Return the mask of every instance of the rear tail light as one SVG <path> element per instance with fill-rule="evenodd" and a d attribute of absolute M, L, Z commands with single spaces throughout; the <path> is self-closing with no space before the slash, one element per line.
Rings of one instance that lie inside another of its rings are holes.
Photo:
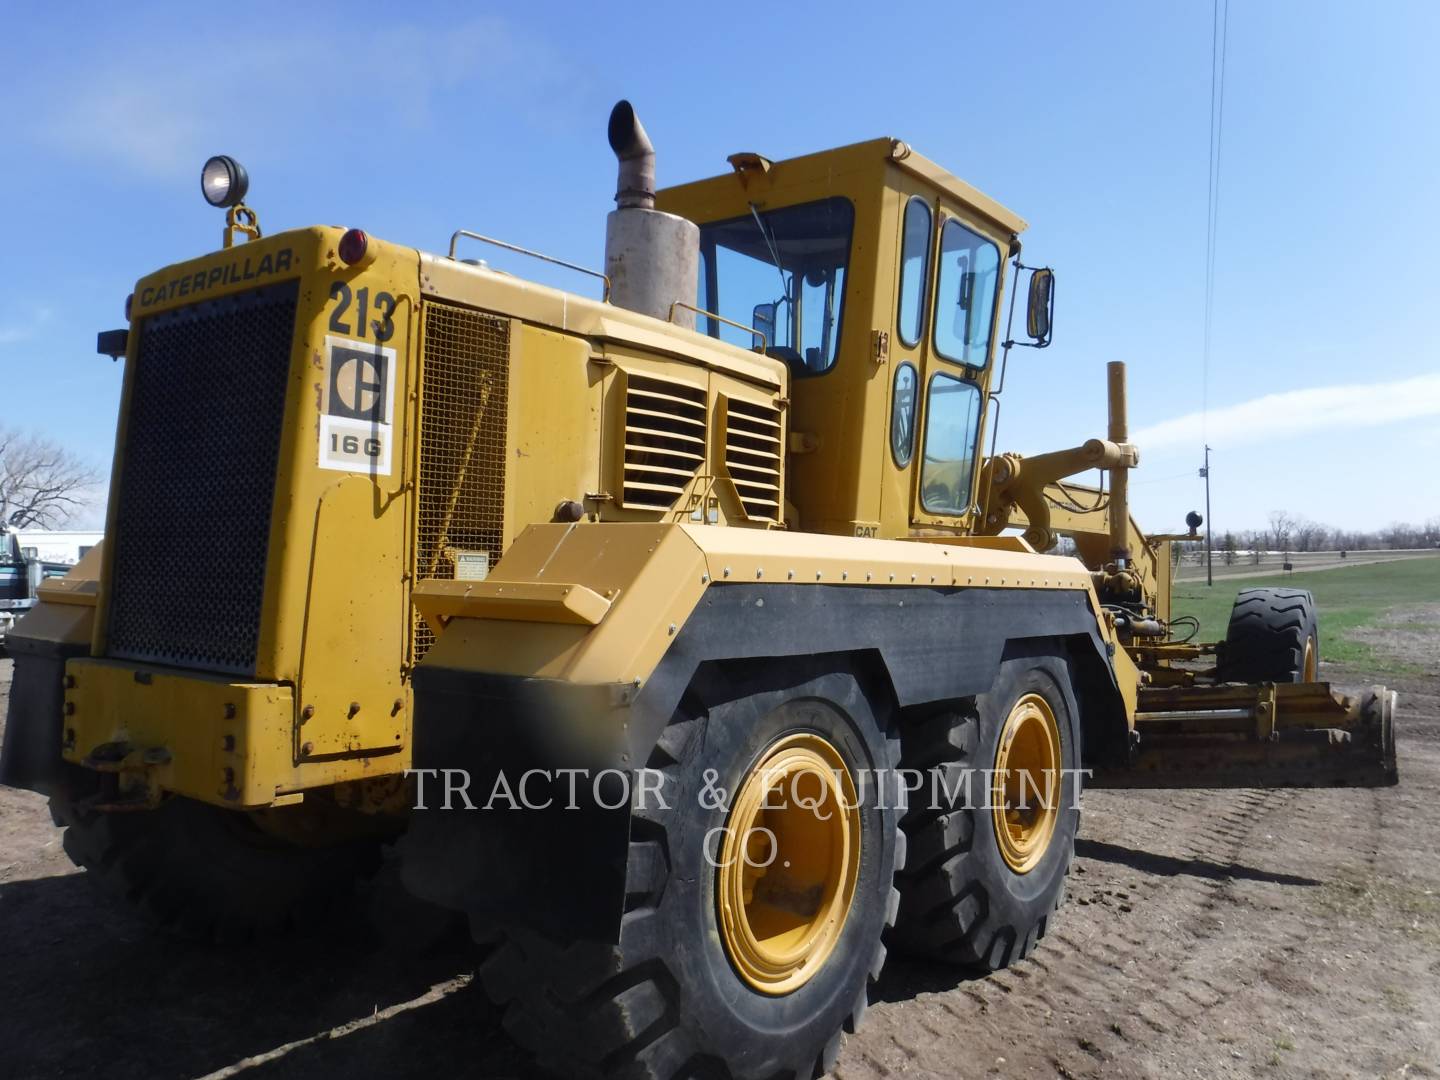
<path fill-rule="evenodd" d="M 365 232 L 359 229 L 351 228 L 344 233 L 339 242 L 337 250 L 340 259 L 348 265 L 356 265 L 365 258 L 368 248 L 368 238 Z"/>

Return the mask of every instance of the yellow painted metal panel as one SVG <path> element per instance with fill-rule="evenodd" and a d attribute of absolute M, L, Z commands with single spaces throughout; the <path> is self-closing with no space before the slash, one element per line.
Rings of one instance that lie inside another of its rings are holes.
<path fill-rule="evenodd" d="M 270 543 L 271 554 L 256 676 L 261 680 L 298 681 L 309 658 L 302 655 L 316 567 L 334 558 L 384 561 L 407 549 L 409 529 L 407 463 L 413 434 L 404 422 L 409 414 L 406 389 L 412 384 L 418 334 L 415 251 L 370 240 L 372 254 L 360 267 L 346 267 L 333 252 L 341 230 L 316 230 L 314 258 L 302 280 L 295 347 L 286 405 Z M 340 540 L 351 551 L 344 555 L 315 547 L 323 497 L 346 473 L 321 467 L 322 425 L 334 343 L 350 341 L 365 349 L 393 349 L 396 369 L 389 379 L 394 391 L 389 472 L 354 473 L 369 495 L 363 508 L 351 503 L 360 515 L 354 532 Z M 371 648 L 355 643 L 375 670 L 387 669 L 394 690 L 391 700 L 400 695 L 403 654 L 389 652 L 389 638 Z M 409 601 L 398 573 L 393 579 L 393 592 L 379 618 L 404 618 Z M 377 340 L 375 299 L 384 292 L 395 299 L 385 317 L 383 342 Z M 355 299 L 346 305 L 341 284 L 353 299 L 367 288 L 372 307 L 362 328 Z"/>
<path fill-rule="evenodd" d="M 9 634 L 17 640 L 21 638 L 58 644 L 79 645 L 89 642 L 93 638 L 94 604 L 74 603 L 74 597 L 68 597 L 62 603 L 44 599 L 18 620 Z"/>
<path fill-rule="evenodd" d="M 614 370 L 602 361 L 585 338 L 515 321 L 510 381 L 509 442 L 512 448 L 508 464 L 510 479 L 506 487 L 505 546 L 528 524 L 550 520 L 560 502 L 570 500 L 584 503 L 586 495 L 607 491 L 602 456 L 609 433 L 604 423 L 603 400 L 605 381 Z"/>
<path fill-rule="evenodd" d="M 491 582 L 525 583 L 543 580 L 583 585 L 612 602 L 595 626 L 559 626 L 459 615 L 451 619 L 432 651 L 433 663 L 440 667 L 567 680 L 584 684 L 643 682 L 648 678 L 708 588 L 732 582 L 808 585 L 962 587 L 1083 591 L 1105 638 L 1110 639 L 1084 565 L 1073 558 L 1037 555 L 1024 550 L 797 534 L 779 531 L 692 525 L 603 523 L 533 526 L 520 536 L 492 575 Z"/>
<path fill-rule="evenodd" d="M 786 377 L 783 363 L 639 313 L 440 256 L 421 253 L 420 258 L 421 287 L 425 294 L 495 312 L 502 312 L 527 323 L 581 336 L 596 342 L 623 345 L 682 360 L 704 368 L 728 372 L 765 386 L 780 387 Z"/>
<path fill-rule="evenodd" d="M 145 778 L 155 786 L 223 806 L 250 807 L 272 803 L 282 777 L 290 773 L 293 705 L 289 686 L 231 683 L 223 678 L 150 671 L 114 661 L 86 658 L 66 664 L 72 685 L 66 690 L 65 759 L 78 763 L 103 743 L 124 742 L 138 749 L 164 752 Z"/>
<path fill-rule="evenodd" d="M 446 581 L 432 580 L 418 584 L 413 594 L 415 605 L 438 632 L 451 618 L 478 618 L 587 625 L 597 625 L 609 610 L 611 600 L 584 585 L 555 582 Z"/>
<path fill-rule="evenodd" d="M 443 667 L 565 679 L 579 683 L 628 682 L 647 677 L 704 591 L 707 576 L 702 555 L 679 525 L 614 523 L 595 525 L 536 525 L 522 533 L 491 577 L 494 583 L 522 583 L 542 580 L 582 584 L 611 603 L 597 627 L 527 624 L 504 620 L 453 618 L 435 645 L 430 662 Z M 759 530 L 724 529 L 715 531 L 755 533 Z"/>
<path fill-rule="evenodd" d="M 755 530 L 712 529 L 681 526 L 704 556 L 713 579 L 855 585 L 919 585 L 1090 590 L 1090 577 L 1083 564 L 1073 558 L 1032 554 L 1023 550 L 983 548 L 968 545 L 832 536 L 805 536 Z"/>
<path fill-rule="evenodd" d="M 974 210 L 990 221 L 1013 234 L 1019 234 L 1028 227 L 1026 221 L 1010 210 L 903 143 L 899 143 L 893 148 L 892 157 L 901 169 L 917 177 L 949 198 Z"/>
<path fill-rule="evenodd" d="M 286 794 L 342 782 L 374 778 L 402 771 L 409 755 L 396 751 L 309 762 L 297 761 L 293 746 L 295 705 L 291 688 L 282 684 L 233 682 L 222 676 L 209 676 L 96 658 L 83 658 L 67 662 L 66 672 L 74 684 L 66 689 L 64 759 L 77 764 L 103 743 L 124 742 L 140 750 L 165 751 L 145 770 L 144 781 L 154 788 L 235 809 L 273 805 Z"/>
<path fill-rule="evenodd" d="M 403 538 L 398 530 L 399 515 L 386 522 L 368 477 L 351 475 L 334 478 L 321 497 L 314 521 L 313 557 L 303 613 L 296 741 L 297 757 L 305 758 L 376 749 L 393 749 L 407 742 L 408 716 L 399 670 L 405 653 L 407 622 L 402 604 L 406 579 Z"/>
<path fill-rule="evenodd" d="M 103 563 L 103 540 L 92 547 L 64 576 L 48 578 L 41 582 L 37 589 L 37 599 L 42 603 L 73 605 L 92 607 L 97 605 L 99 590 L 99 577 Z"/>

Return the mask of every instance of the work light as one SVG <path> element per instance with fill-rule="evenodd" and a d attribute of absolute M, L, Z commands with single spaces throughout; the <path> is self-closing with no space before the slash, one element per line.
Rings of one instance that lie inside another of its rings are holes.
<path fill-rule="evenodd" d="M 217 155 L 207 160 L 202 171 L 202 192 L 207 202 L 216 207 L 229 207 L 237 205 L 242 201 L 248 189 L 248 173 L 235 159 L 225 155 Z"/>

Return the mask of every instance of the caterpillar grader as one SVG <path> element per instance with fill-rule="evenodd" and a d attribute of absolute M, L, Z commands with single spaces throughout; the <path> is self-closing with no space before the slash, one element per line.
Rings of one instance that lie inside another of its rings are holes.
<path fill-rule="evenodd" d="M 600 272 L 463 229 L 439 255 L 336 226 L 262 234 L 242 166 L 223 156 L 205 164 L 202 193 L 227 215 L 221 250 L 143 276 L 99 350 L 125 362 L 105 544 L 65 578 L 49 581 L 8 640 L 15 666 L 0 780 L 47 794 L 69 856 L 115 896 L 175 931 L 240 940 L 314 920 L 396 847 L 408 888 L 465 916 L 488 951 L 482 978 L 515 1038 L 561 1076 L 807 1078 L 827 1072 L 892 948 L 962 967 L 996 970 L 1026 958 L 1057 916 L 1086 784 L 1165 788 L 1394 784 L 1393 692 L 1343 696 L 1317 678 L 1320 642 L 1313 599 L 1300 590 L 1244 590 L 1220 641 L 1171 611 L 1171 543 L 1199 533 L 1146 535 L 1128 512 L 1128 477 L 1140 454 L 1128 438 L 1124 366 L 1109 365 L 1105 435 L 1038 457 L 994 452 L 1003 376 L 1012 350 L 1050 343 L 1055 275 L 1021 262 L 1022 218 L 891 137 L 781 161 L 741 152 L 715 177 L 657 191 L 652 143 L 625 101 L 608 122 L 620 176 Z M 492 268 L 478 256 L 496 248 L 557 263 L 584 286 L 568 292 Z M 1012 338 L 1017 292 L 1026 293 L 1021 340 Z"/>

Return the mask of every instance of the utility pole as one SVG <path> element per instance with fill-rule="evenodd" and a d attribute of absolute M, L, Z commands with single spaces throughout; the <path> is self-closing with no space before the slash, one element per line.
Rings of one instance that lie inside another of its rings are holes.
<path fill-rule="evenodd" d="M 1205 480 L 1206 526 L 1206 552 L 1207 586 L 1213 586 L 1213 547 L 1212 543 L 1213 525 L 1211 521 L 1209 453 L 1211 449 L 1208 444 L 1204 446 L 1205 458 L 1205 463 L 1198 473 Z"/>

